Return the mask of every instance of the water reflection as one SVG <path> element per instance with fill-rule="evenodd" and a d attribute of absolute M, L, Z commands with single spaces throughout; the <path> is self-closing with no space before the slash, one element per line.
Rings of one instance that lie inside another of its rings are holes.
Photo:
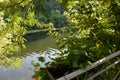
<path fill-rule="evenodd" d="M 34 41 L 27 43 L 26 44 L 27 48 L 26 46 L 26 50 L 24 50 L 20 53 L 19 57 L 20 56 L 23 62 L 22 66 L 21 67 L 12 69 L 13 68 L 8 69 L 4 69 L 0 67 L 0 80 L 32 80 L 31 76 L 34 75 L 34 69 L 32 65 L 31 66 L 31 61 L 34 60 L 36 62 L 38 62 L 37 57 L 41 55 L 41 51 L 45 50 L 49 47 L 56 48 L 56 46 L 50 37 L 45 37 L 45 38 Z"/>
<path fill-rule="evenodd" d="M 52 37 L 47 37 L 45 38 L 44 38 L 34 41 L 26 43 L 26 49 L 21 51 L 23 52 L 21 53 L 32 53 L 30 52 L 40 53 L 42 51 L 46 50 L 48 47 L 57 48 L 57 47 L 54 42 L 51 38 Z"/>

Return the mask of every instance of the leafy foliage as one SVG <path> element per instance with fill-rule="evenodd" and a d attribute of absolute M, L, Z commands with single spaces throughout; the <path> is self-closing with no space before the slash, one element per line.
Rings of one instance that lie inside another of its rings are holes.
<path fill-rule="evenodd" d="M 67 49 L 66 51 L 59 53 L 60 57 L 56 59 L 54 63 L 58 65 L 60 64 L 64 64 L 68 65 L 73 68 L 83 68 L 88 65 L 89 65 L 98 60 L 106 56 L 111 54 L 116 51 L 120 49 L 120 45 L 119 47 L 120 41 L 120 11 L 120 4 L 119 0 L 113 0 L 115 1 L 107 0 L 108 1 L 104 0 L 80 0 L 82 1 L 76 0 L 75 2 L 71 0 L 70 2 L 72 2 L 76 5 L 68 5 L 68 11 L 64 12 L 67 18 L 67 22 L 70 24 L 66 27 L 66 26 L 62 28 L 60 32 L 54 32 L 50 35 L 54 35 L 55 37 L 55 39 L 61 49 Z M 64 3 L 64 1 L 68 1 L 69 2 L 68 0 L 62 0 Z M 67 55 L 65 58 L 64 55 Z"/>
<path fill-rule="evenodd" d="M 64 15 L 63 14 L 64 10 L 65 12 L 65 8 L 64 8 L 60 5 L 58 1 L 54 0 L 46 0 L 43 7 L 44 9 L 44 13 L 39 10 L 38 9 L 37 16 L 40 16 L 36 18 L 38 19 L 38 20 L 43 22 L 46 23 L 50 23 L 50 22 L 54 24 L 55 27 L 59 28 L 63 26 L 64 25 L 66 25 L 66 19 Z"/>
<path fill-rule="evenodd" d="M 33 27 L 31 26 L 42 27 L 48 26 L 51 24 L 47 23 L 49 24 L 44 24 L 44 23 L 37 20 L 36 15 L 36 6 L 41 8 L 42 7 L 38 6 L 40 4 L 45 1 L 43 0 L 41 1 L 43 2 L 38 2 L 37 4 L 37 0 L 0 0 L 0 56 L 1 54 L 0 59 L 0 65 L 12 65 L 11 61 L 12 62 L 14 62 L 15 55 L 18 54 L 18 50 L 19 52 L 22 47 L 25 47 L 24 44 L 25 39 L 23 38 L 23 35 L 27 34 L 26 33 L 26 26 L 30 26 Z M 9 60 L 8 63 L 4 63 L 7 62 L 8 59 Z M 41 10 L 42 12 L 42 9 Z"/>

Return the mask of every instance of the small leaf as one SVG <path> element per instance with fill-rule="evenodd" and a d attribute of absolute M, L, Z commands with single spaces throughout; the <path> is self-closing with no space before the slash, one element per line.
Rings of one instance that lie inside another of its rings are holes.
<path fill-rule="evenodd" d="M 89 60 L 88 63 L 90 66 L 92 64 Z"/>
<path fill-rule="evenodd" d="M 44 57 L 39 57 L 39 61 L 44 62 L 45 61 Z"/>

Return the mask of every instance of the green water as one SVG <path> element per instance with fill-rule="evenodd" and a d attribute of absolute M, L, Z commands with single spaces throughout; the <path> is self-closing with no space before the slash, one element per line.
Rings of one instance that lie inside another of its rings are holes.
<path fill-rule="evenodd" d="M 32 60 L 37 61 L 37 57 L 39 57 L 41 53 L 50 47 L 51 48 L 57 48 L 54 42 L 51 37 L 46 37 L 48 36 L 41 34 L 43 35 L 39 34 L 36 34 L 32 35 L 27 35 L 30 36 L 26 38 L 28 38 L 28 42 L 26 42 L 26 49 L 23 50 L 19 53 L 22 54 L 18 56 L 21 57 L 23 62 L 22 66 L 18 68 L 11 69 L 10 67 L 10 69 L 6 69 L 0 68 L 0 80 L 32 80 L 31 76 L 34 74 L 34 69 L 32 65 L 31 66 L 31 62 Z"/>

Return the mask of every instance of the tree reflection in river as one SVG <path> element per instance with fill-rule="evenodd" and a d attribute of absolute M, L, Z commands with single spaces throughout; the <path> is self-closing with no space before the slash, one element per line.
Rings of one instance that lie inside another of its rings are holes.
<path fill-rule="evenodd" d="M 2 69 L 4 68 L 0 67 L 0 80 L 32 80 L 31 77 L 34 73 L 34 70 L 32 64 L 31 66 L 31 61 L 33 60 L 37 62 L 38 62 L 37 57 L 40 56 L 41 51 L 43 51 L 47 49 L 49 47 L 56 48 L 56 46 L 52 40 L 51 37 L 43 37 L 45 38 L 41 38 L 35 41 L 30 41 L 26 43 L 26 49 L 25 49 L 21 52 L 19 56 L 22 60 L 23 62 L 22 66 L 18 68 L 19 67 L 12 69 L 13 68 L 7 69 Z"/>

